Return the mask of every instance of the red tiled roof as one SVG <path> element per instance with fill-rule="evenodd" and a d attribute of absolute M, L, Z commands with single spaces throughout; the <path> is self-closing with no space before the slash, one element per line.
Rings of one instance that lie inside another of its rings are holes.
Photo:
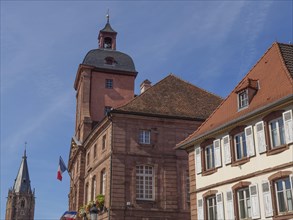
<path fill-rule="evenodd" d="M 221 104 L 197 130 L 186 139 L 177 145 L 178 149 L 180 147 L 186 146 L 200 137 L 204 135 L 208 135 L 211 131 L 215 131 L 224 125 L 239 118 L 243 117 L 256 110 L 271 103 L 273 103 L 283 98 L 293 94 L 293 76 L 292 72 L 293 56 L 293 44 L 286 44 L 274 43 L 261 58 L 256 64 L 240 82 L 224 101 Z M 256 93 L 246 109 L 238 110 L 237 99 L 239 89 L 244 88 L 249 83 L 249 79 L 258 80 L 259 86 Z"/>
<path fill-rule="evenodd" d="M 160 81 L 156 84 L 151 87 L 128 103 L 114 110 L 114 111 L 143 114 L 166 116 L 176 117 L 183 118 L 190 118 L 204 120 L 208 117 L 217 106 L 221 103 L 222 99 L 219 97 L 193 85 L 180 79 L 172 74 L 170 74 L 165 78 Z"/>

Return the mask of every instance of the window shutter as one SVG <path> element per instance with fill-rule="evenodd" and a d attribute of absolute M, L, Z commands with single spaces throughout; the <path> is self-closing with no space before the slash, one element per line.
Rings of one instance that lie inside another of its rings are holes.
<path fill-rule="evenodd" d="M 255 128 L 256 126 L 256 132 L 258 148 L 258 152 L 261 153 L 266 152 L 266 143 L 265 138 L 264 125 L 263 121 L 259 121 L 261 122 L 256 123 Z"/>
<path fill-rule="evenodd" d="M 271 196 L 270 185 L 269 181 L 266 180 L 262 182 L 262 188 L 263 200 L 265 213 L 265 217 L 269 217 L 273 216 L 272 197 L 271 199 Z"/>
<path fill-rule="evenodd" d="M 250 156 L 254 156 L 255 154 L 254 142 L 253 131 L 252 126 L 249 126 L 245 128 L 245 134 L 246 142 L 248 150 L 248 155 Z"/>
<path fill-rule="evenodd" d="M 196 174 L 200 174 L 202 170 L 201 163 L 201 151 L 200 147 L 196 147 L 195 150 L 195 155 L 196 163 L 195 161 L 196 167 L 195 166 L 196 171 Z"/>
<path fill-rule="evenodd" d="M 221 165 L 221 154 L 220 143 L 220 139 L 218 139 L 213 142 L 213 143 L 215 151 L 215 167 L 220 167 Z"/>
<path fill-rule="evenodd" d="M 224 211 L 223 202 L 223 198 L 222 193 L 217 193 L 216 196 L 217 212 L 217 219 L 220 219 L 218 220 L 224 219 Z"/>
<path fill-rule="evenodd" d="M 235 218 L 234 213 L 233 195 L 233 194 L 232 190 L 230 190 L 226 192 L 227 200 L 227 206 L 226 204 L 227 210 L 227 219 L 232 220 L 236 219 Z"/>
<path fill-rule="evenodd" d="M 249 186 L 250 197 L 251 201 L 251 209 L 252 219 L 256 219 L 260 218 L 260 209 L 258 193 L 258 189 L 256 184 L 253 184 Z"/>
<path fill-rule="evenodd" d="M 198 220 L 204 220 L 204 216 L 203 203 L 203 199 L 201 198 L 202 199 L 198 199 L 197 204 L 197 209 L 198 207 L 197 212 L 198 216 Z"/>
<path fill-rule="evenodd" d="M 284 128 L 285 132 L 286 142 L 288 144 L 292 142 L 293 142 L 293 125 L 292 114 L 292 110 L 290 110 L 283 113 Z"/>
<path fill-rule="evenodd" d="M 225 164 L 227 164 L 231 163 L 231 157 L 230 144 L 229 135 L 225 135 L 227 136 L 223 137 L 223 146 L 225 154 Z"/>

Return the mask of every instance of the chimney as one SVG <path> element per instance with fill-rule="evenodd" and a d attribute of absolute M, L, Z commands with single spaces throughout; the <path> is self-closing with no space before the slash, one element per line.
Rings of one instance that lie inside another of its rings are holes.
<path fill-rule="evenodd" d="M 151 82 L 147 79 L 143 81 L 140 86 L 141 92 L 141 94 L 151 87 Z"/>

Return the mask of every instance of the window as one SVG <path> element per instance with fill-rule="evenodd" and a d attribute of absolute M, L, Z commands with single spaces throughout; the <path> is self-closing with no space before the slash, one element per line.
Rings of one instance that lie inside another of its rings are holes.
<path fill-rule="evenodd" d="M 270 113 L 263 118 L 263 121 L 256 123 L 258 124 L 262 123 L 263 125 L 263 136 L 262 140 L 263 144 L 263 148 L 262 152 L 267 152 L 268 155 L 272 155 L 275 154 L 280 153 L 288 149 L 288 144 L 292 142 L 293 140 L 293 129 L 292 110 L 285 111 L 283 110 L 277 110 Z"/>
<path fill-rule="evenodd" d="M 101 180 L 100 189 L 100 193 L 103 195 L 105 195 L 106 187 L 106 172 L 104 168 L 101 172 Z"/>
<path fill-rule="evenodd" d="M 25 199 L 21 200 L 21 208 L 24 208 L 25 206 L 25 200 L 23 200 Z"/>
<path fill-rule="evenodd" d="M 90 159 L 90 152 L 88 152 L 87 155 L 87 167 L 89 165 Z"/>
<path fill-rule="evenodd" d="M 139 137 L 139 143 L 144 144 L 150 144 L 150 131 L 148 130 L 140 130 Z"/>
<path fill-rule="evenodd" d="M 96 196 L 96 176 L 95 176 L 92 178 L 92 182 L 91 187 L 92 185 L 91 194 L 91 200 L 94 201 Z"/>
<path fill-rule="evenodd" d="M 269 124 L 271 147 L 274 148 L 285 144 L 284 127 L 283 119 L 281 118 L 277 118 L 277 119 L 270 121 Z"/>
<path fill-rule="evenodd" d="M 279 214 L 290 212 L 292 212 L 293 210 L 292 190 L 292 188 L 289 177 L 287 177 L 275 181 L 275 193 L 277 204 L 277 209 Z"/>
<path fill-rule="evenodd" d="M 248 97 L 248 90 L 246 89 L 244 90 L 239 93 L 238 94 L 238 108 L 239 110 L 244 108 L 248 106 L 249 102 Z"/>
<path fill-rule="evenodd" d="M 235 135 L 234 138 L 235 154 L 236 160 L 239 160 L 244 158 L 247 157 L 247 149 L 246 144 L 245 133 L 243 132 L 240 133 Z"/>
<path fill-rule="evenodd" d="M 152 166 L 144 165 L 138 165 L 140 166 L 136 166 L 136 198 L 139 200 L 153 200 L 154 198 L 154 173 L 153 168 Z"/>
<path fill-rule="evenodd" d="M 88 197 L 89 189 L 89 185 L 90 184 L 86 183 L 85 190 L 85 203 L 88 203 L 89 201 L 89 195 Z"/>
<path fill-rule="evenodd" d="M 240 189 L 237 192 L 237 200 L 239 219 L 247 219 L 251 218 L 251 205 L 249 189 L 248 187 Z"/>
<path fill-rule="evenodd" d="M 207 214 L 208 220 L 216 220 L 217 218 L 217 211 L 216 196 L 214 195 L 215 196 L 208 197 L 206 200 Z"/>
<path fill-rule="evenodd" d="M 103 151 L 106 147 L 106 135 L 104 135 L 102 139 L 102 149 Z"/>
<path fill-rule="evenodd" d="M 113 87 L 113 79 L 106 79 L 105 82 L 105 88 L 110 89 L 114 88 Z"/>
<path fill-rule="evenodd" d="M 95 143 L 94 148 L 94 158 L 96 158 L 97 152 L 97 145 Z"/>
<path fill-rule="evenodd" d="M 214 147 L 212 144 L 205 147 L 205 166 L 206 170 L 207 170 L 211 169 L 215 167 L 215 156 Z"/>
<path fill-rule="evenodd" d="M 105 117 L 108 113 L 109 112 L 110 112 L 112 108 L 111 106 L 105 106 L 104 113 Z"/>

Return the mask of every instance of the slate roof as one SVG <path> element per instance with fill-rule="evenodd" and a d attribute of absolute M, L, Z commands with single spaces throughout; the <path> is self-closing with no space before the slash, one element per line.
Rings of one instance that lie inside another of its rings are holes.
<path fill-rule="evenodd" d="M 173 117 L 186 118 L 190 118 L 202 120 L 206 119 L 211 113 L 220 103 L 223 100 L 219 97 L 189 83 L 184 81 L 172 74 L 170 74 L 159 82 L 151 87 L 128 103 L 114 110 L 115 111 L 141 114 L 156 115 Z"/>
<path fill-rule="evenodd" d="M 124 53 L 114 50 L 112 50 L 100 48 L 101 49 L 94 49 L 89 51 L 85 57 L 82 63 L 83 64 L 96 67 L 97 68 L 99 68 L 111 70 L 117 70 L 131 72 L 136 72 L 134 63 L 131 57 L 128 55 Z M 114 59 L 113 65 L 106 64 L 105 60 L 108 56 Z"/>
<path fill-rule="evenodd" d="M 102 30 L 99 31 L 103 32 L 106 32 L 117 33 L 111 26 L 109 22 L 107 22 L 105 26 Z"/>
<path fill-rule="evenodd" d="M 293 78 L 293 44 L 290 44 L 278 43 L 278 45 L 280 49 L 282 57 L 287 68 L 290 73 L 292 78 Z"/>
<path fill-rule="evenodd" d="M 13 189 L 16 192 L 31 192 L 31 190 L 29 174 L 27 162 L 26 152 L 25 150 L 24 155 L 22 158 L 21 164 L 14 184 Z"/>
<path fill-rule="evenodd" d="M 292 44 L 283 44 L 275 42 L 241 81 L 229 95 L 200 127 L 186 139 L 177 145 L 177 148 L 184 148 L 189 146 L 199 139 L 202 139 L 212 135 L 212 133 L 224 128 L 224 127 L 234 123 L 238 120 L 238 121 L 245 117 L 247 117 L 264 108 L 285 99 L 292 99 L 293 95 L 293 85 L 292 62 L 293 61 Z M 239 88 L 244 88 L 246 83 L 252 80 L 258 80 L 259 84 L 259 88 L 253 98 L 250 102 L 248 107 L 242 110 L 238 110 L 237 100 Z"/>

